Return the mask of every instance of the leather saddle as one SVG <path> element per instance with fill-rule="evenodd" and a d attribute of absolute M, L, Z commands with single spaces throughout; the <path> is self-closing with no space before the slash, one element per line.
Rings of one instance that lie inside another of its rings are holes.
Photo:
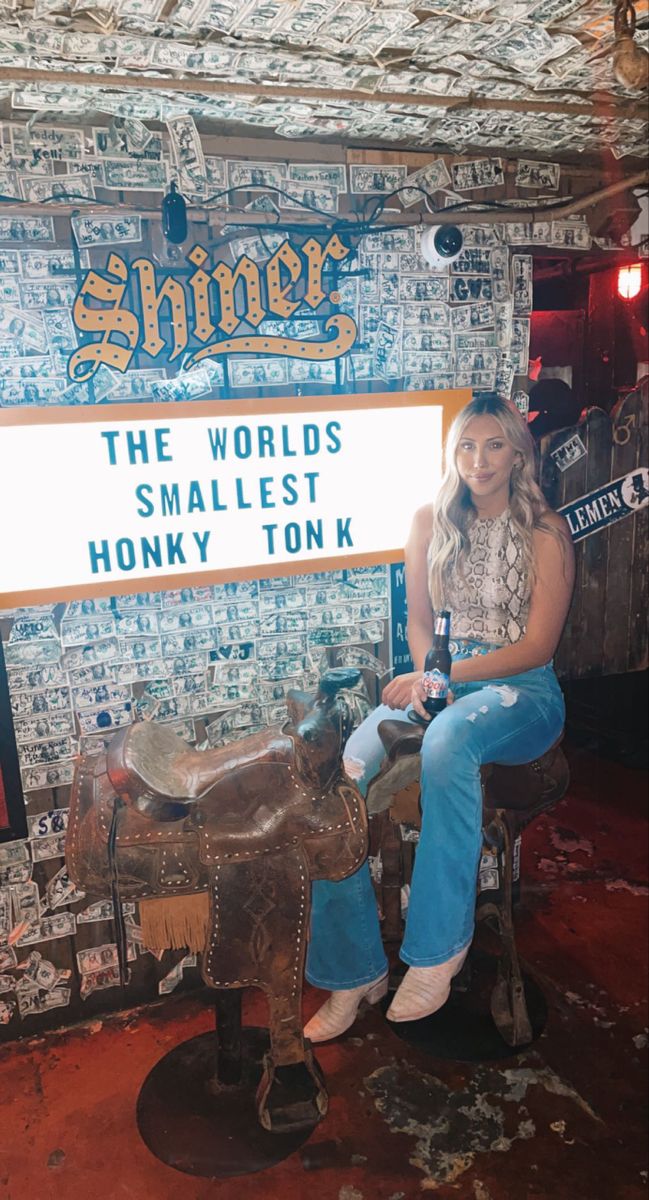
<path fill-rule="evenodd" d="M 339 878 L 350 870 L 346 849 L 366 835 L 366 815 L 360 794 L 342 772 L 340 750 L 346 731 L 335 722 L 335 691 L 357 680 L 358 672 L 328 671 L 319 698 L 297 696 L 291 720 L 282 727 L 270 727 L 230 745 L 210 751 L 196 751 L 163 726 L 143 721 L 116 732 L 105 755 L 82 759 L 76 770 L 71 807 L 68 854 L 75 876 L 94 879 L 101 895 L 110 871 L 106 860 L 102 880 L 97 840 L 107 846 L 111 837 L 119 857 L 120 886 L 133 895 L 185 893 L 206 885 L 206 870 L 222 864 L 244 862 L 302 845 L 316 877 Z M 319 741 L 325 742 L 325 771 L 309 767 L 319 750 Z M 116 829 L 113 820 L 117 798 L 121 803 Z M 340 864 L 335 863 L 335 843 L 339 845 Z"/>
<path fill-rule="evenodd" d="M 162 727 L 142 723 L 117 733 L 109 748 L 106 761 L 107 778 L 130 812 L 122 836 L 128 832 L 138 841 L 143 833 L 139 822 L 128 821 L 132 812 L 142 815 L 150 827 L 144 831 L 144 841 L 153 842 L 176 830 L 199 840 L 199 858 L 206 866 L 225 861 L 250 859 L 260 854 L 278 851 L 311 837 L 315 838 L 356 826 L 359 820 L 359 804 L 339 773 L 326 790 L 315 789 L 299 774 L 294 735 L 279 729 L 264 730 L 230 746 L 207 753 L 180 747 L 178 736 Z"/>
<path fill-rule="evenodd" d="M 278 730 L 264 731 L 222 748 L 200 752 L 181 742 L 175 734 L 164 726 L 145 722 L 126 727 L 114 735 L 107 752 L 107 772 L 116 791 L 125 801 L 153 820 L 165 822 L 184 819 L 196 806 L 198 801 L 229 776 L 251 764 L 257 765 L 289 762 L 293 748 L 291 739 Z"/>

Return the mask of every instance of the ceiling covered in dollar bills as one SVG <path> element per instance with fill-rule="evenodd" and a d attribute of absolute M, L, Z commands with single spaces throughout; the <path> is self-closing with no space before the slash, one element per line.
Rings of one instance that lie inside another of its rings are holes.
<path fill-rule="evenodd" d="M 613 0 L 264 0 L 32 0 L 0 0 L 0 111 L 4 119 L 24 120 L 46 114 L 50 125 L 98 113 L 161 122 L 179 115 L 193 115 L 201 131 L 263 134 L 383 147 L 438 148 L 453 151 L 499 149 L 575 161 L 611 154 L 616 158 L 643 155 L 647 131 L 640 97 L 621 88 L 612 74 Z M 638 0 L 636 41 L 646 47 L 649 30 L 649 0 Z M 256 88 L 256 94 L 237 94 L 222 88 L 237 84 Z M 326 96 L 308 97 L 300 88 L 326 89 Z M 80 75 L 103 77 L 92 86 L 82 85 Z M 7 80 L 6 68 L 24 75 Z M 55 72 L 66 72 L 67 79 L 54 81 Z"/>

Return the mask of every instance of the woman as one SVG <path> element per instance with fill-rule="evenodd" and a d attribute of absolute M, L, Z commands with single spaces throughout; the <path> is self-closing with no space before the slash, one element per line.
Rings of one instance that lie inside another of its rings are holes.
<path fill-rule="evenodd" d="M 352 734 L 345 749 L 345 766 L 364 794 L 385 753 L 376 729 L 383 719 L 405 717 L 410 704 L 424 719 L 422 668 L 432 642 L 434 610 L 451 609 L 452 702 L 430 725 L 423 737 L 421 775 L 422 829 L 416 857 L 401 957 L 409 967 L 386 1015 L 396 1021 L 420 1019 L 439 1009 L 449 996 L 452 978 L 462 967 L 473 935 L 476 882 L 481 850 L 481 765 L 492 761 L 512 765 L 528 762 L 546 752 L 561 733 L 566 709 L 551 661 L 567 615 L 574 579 L 572 543 L 566 521 L 548 507 L 534 477 L 534 446 L 526 424 L 514 406 L 490 394 L 473 399 L 454 420 L 446 443 L 446 467 L 437 500 L 416 512 L 405 552 L 409 645 L 416 670 L 393 679 L 383 691 L 383 704 Z M 337 1036 L 352 1024 L 362 998 L 375 1002 L 387 992 L 387 967 L 368 868 L 367 864 L 343 882 L 314 882 L 311 938 L 306 971 L 308 981 L 333 993 L 304 1029 L 314 1043 Z"/>

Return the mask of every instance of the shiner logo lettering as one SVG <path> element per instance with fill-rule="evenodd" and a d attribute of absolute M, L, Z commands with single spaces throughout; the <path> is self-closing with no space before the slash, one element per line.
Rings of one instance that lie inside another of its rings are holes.
<path fill-rule="evenodd" d="M 117 253 L 109 254 L 103 275 L 94 270 L 87 271 L 73 304 L 73 324 L 82 335 L 97 334 L 99 339 L 86 342 L 70 355 L 67 374 L 74 382 L 88 382 L 102 363 L 122 373 L 127 370 L 137 349 L 155 359 L 163 353 L 170 363 L 189 350 L 183 365 L 185 370 L 212 357 L 259 354 L 322 361 L 336 359 L 353 347 L 358 329 L 350 315 L 334 314 L 325 322 L 326 340 L 257 335 L 249 331 L 235 332 L 243 323 L 254 330 L 268 317 L 288 320 L 303 304 L 316 311 L 325 301 L 338 305 L 341 296 L 323 289 L 323 274 L 327 262 L 341 263 L 352 251 L 334 233 L 325 244 L 310 236 L 298 250 L 286 239 L 262 267 L 245 254 L 232 266 L 220 260 L 213 267 L 203 246 L 195 245 L 186 257 L 194 269 L 184 281 L 166 273 L 161 285 L 151 260 L 139 257 L 129 264 Z M 167 320 L 161 331 L 161 309 Z"/>
<path fill-rule="evenodd" d="M 578 542 L 617 521 L 632 515 L 646 506 L 649 501 L 649 470 L 643 467 L 639 467 L 627 474 L 600 487 L 592 492 L 572 501 L 558 510 L 567 520 L 571 530 L 573 542 Z"/>

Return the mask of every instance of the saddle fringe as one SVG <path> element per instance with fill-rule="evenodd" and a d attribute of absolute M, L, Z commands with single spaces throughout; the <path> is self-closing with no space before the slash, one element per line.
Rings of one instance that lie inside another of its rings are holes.
<path fill-rule="evenodd" d="M 143 944 L 154 953 L 160 953 L 168 949 L 181 949 L 186 947 L 191 953 L 202 953 L 206 945 L 209 923 L 209 897 L 207 891 L 183 896 L 141 899 L 140 904 L 140 914 Z"/>

